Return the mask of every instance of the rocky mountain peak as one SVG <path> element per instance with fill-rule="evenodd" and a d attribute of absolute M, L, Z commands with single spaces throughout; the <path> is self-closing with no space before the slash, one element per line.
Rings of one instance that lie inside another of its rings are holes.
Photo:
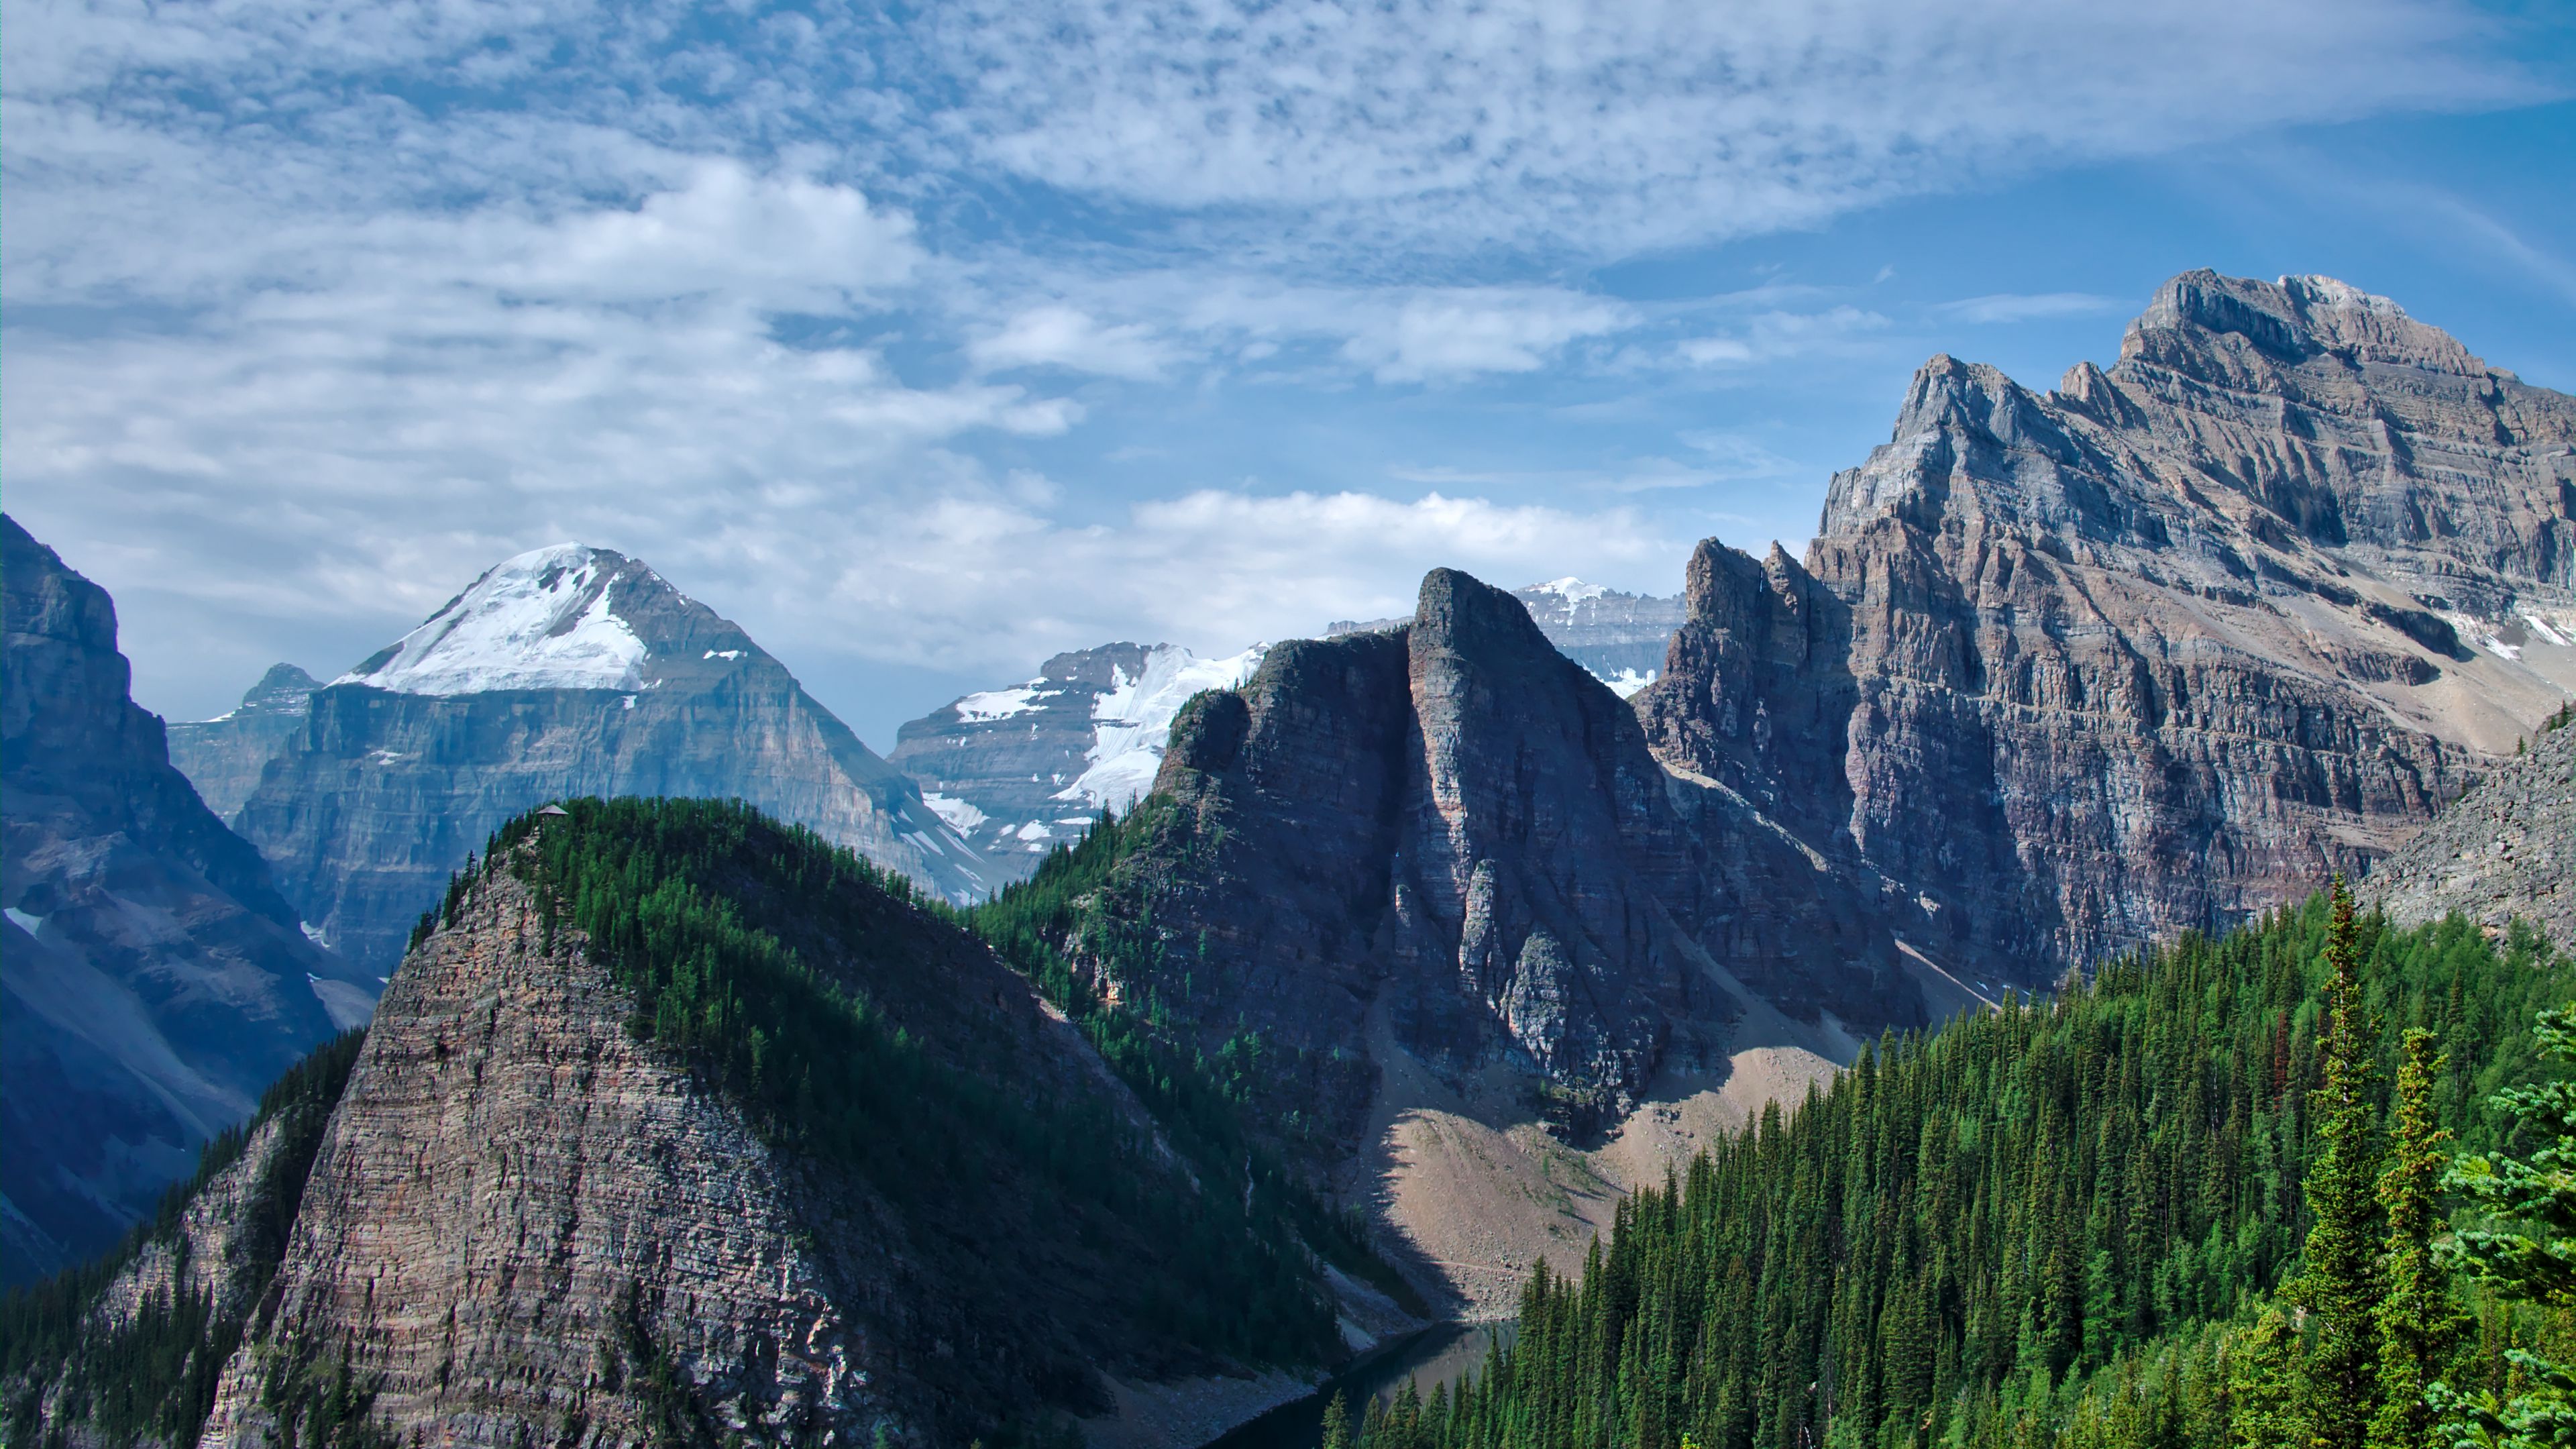
<path fill-rule="evenodd" d="M 311 694 L 323 685 L 298 666 L 282 662 L 271 666 L 244 694 L 235 710 L 220 718 L 230 718 L 241 715 L 285 712 L 301 715 L 308 711 Z"/>
<path fill-rule="evenodd" d="M 2249 350 L 2280 364 L 2294 366 L 2328 354 L 2346 363 L 2400 366 L 2470 378 L 2485 376 L 2490 369 L 2448 333 L 2412 319 L 2396 302 L 2322 275 L 2285 276 L 2272 283 L 2223 276 L 2204 268 L 2169 279 L 2123 338 L 2122 357 L 2209 372 L 2213 381 L 2233 370 L 2213 354 Z"/>

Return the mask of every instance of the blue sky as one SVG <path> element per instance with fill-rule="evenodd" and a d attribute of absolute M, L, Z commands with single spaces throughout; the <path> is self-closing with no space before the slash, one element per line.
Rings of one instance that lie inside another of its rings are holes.
<path fill-rule="evenodd" d="M 0 480 L 9 510 L 118 596 L 138 699 L 177 718 L 219 713 L 273 659 L 332 674 L 401 633 L 494 560 L 566 538 L 627 550 L 742 623 L 872 742 L 960 691 L 1015 680 L 1056 649 L 1134 637 L 1221 651 L 1405 607 L 1423 568 L 1450 563 L 1507 585 L 1563 574 L 1669 593 L 1695 540 L 1803 545 L 1830 475 L 1883 441 L 1909 374 L 1935 351 L 1996 363 L 2033 388 L 2116 353 L 2124 323 L 2173 272 L 2323 272 L 2386 295 L 2533 382 L 2576 391 L 2576 28 L 2569 7 L 2420 0 L 2186 0 L 2150 8 L 1864 0 L 1809 6 L 955 0 L 931 7 L 589 5 L 562 0 L 84 5 L 8 0 L 0 47 Z"/>

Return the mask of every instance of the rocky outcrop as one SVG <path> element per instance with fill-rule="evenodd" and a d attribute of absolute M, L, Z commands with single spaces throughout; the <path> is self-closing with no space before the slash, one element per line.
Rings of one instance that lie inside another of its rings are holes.
<path fill-rule="evenodd" d="M 0 699 L 0 757 L 5 757 L 5 866 L 0 866 L 6 1011 L 0 1015 L 5 1082 L 0 1275 L 15 1283 L 101 1251 L 151 1210 L 166 1187 L 189 1172 L 204 1141 L 250 1115 L 261 1089 L 343 1023 L 365 1018 L 376 981 L 308 940 L 256 851 L 217 820 L 167 759 L 162 721 L 132 703 L 111 599 L 10 520 L 0 520 L 6 572 L 6 688 Z"/>
<path fill-rule="evenodd" d="M 1234 656 L 1205 659 L 1176 644 L 1146 646 L 1122 642 L 1056 655 L 1035 677 L 1014 688 L 975 693 L 901 727 L 887 762 L 919 783 L 928 805 L 983 852 L 998 884 L 1028 876 L 1049 850 L 1080 837 L 1103 809 L 1124 811 L 1152 786 L 1175 713 L 1197 691 L 1236 686 L 1258 665 L 1266 646 L 1257 645 Z"/>
<path fill-rule="evenodd" d="M 208 721 L 172 723 L 167 728 L 171 764 L 187 776 L 209 808 L 226 820 L 235 814 L 258 784 L 266 763 L 281 751 L 287 738 L 301 730 L 310 712 L 310 697 L 322 685 L 300 668 L 282 663 L 273 666 L 244 695 L 236 709 Z"/>
<path fill-rule="evenodd" d="M 930 810 L 913 783 L 877 756 L 742 631 L 634 559 L 568 544 L 523 555 L 494 569 L 412 634 L 311 696 L 310 716 L 270 763 L 234 823 L 273 863 L 281 887 L 332 945 L 374 970 L 389 973 L 417 916 L 437 899 L 445 881 L 503 820 L 548 800 L 595 794 L 743 799 L 852 848 L 957 902 L 978 898 L 993 881 L 979 852 Z"/>
<path fill-rule="evenodd" d="M 1759 562 L 1711 541 L 1692 560 L 1687 607 L 1665 676 L 1635 701 L 1659 759 L 1737 789 L 1820 853 L 1884 885 L 1909 943 L 1981 974 L 2035 985 L 2076 963 L 2189 928 L 2215 930 L 2320 886 L 2336 870 L 2357 876 L 2416 831 L 2576 683 L 2576 399 L 2522 384 L 2386 302 L 2320 277 L 2263 284 L 2194 273 L 2173 280 L 2129 331 L 2115 367 L 2076 367 L 2054 393 L 2032 394 L 1993 369 L 1935 357 L 1914 378 L 1891 441 L 1835 480 L 1803 566 L 1776 549 Z"/>
<path fill-rule="evenodd" d="M 2539 927 L 2562 951 L 2576 951 L 2576 721 L 2563 716 L 2521 753 L 2500 761 L 2427 827 L 2383 860 L 2354 890 L 2359 901 L 2380 907 L 2400 924 L 2413 925 L 2458 913 L 2487 927 L 2502 929 L 2518 918 Z"/>
<path fill-rule="evenodd" d="M 1151 837 L 1118 868 L 1110 915 L 1146 926 L 1160 944 L 1124 940 L 1087 958 L 1107 993 L 1143 997 L 1204 1024 L 1207 1051 L 1246 1030 L 1259 1036 L 1287 1108 L 1331 1124 L 1333 1143 L 1350 1148 L 1374 1085 L 1369 1020 L 1383 1012 L 1401 1048 L 1462 1075 L 1495 1063 L 1515 1068 L 1578 1136 L 1622 1116 L 1665 1063 L 1711 1064 L 1750 999 L 1811 1019 L 1830 1012 L 1868 1027 L 1919 1022 L 1923 1009 L 1869 918 L 1871 903 L 1719 784 L 1671 777 L 1650 755 L 1635 718 L 1615 694 L 1550 645 L 1519 600 L 1451 570 L 1429 575 L 1410 627 L 1278 645 L 1241 690 L 1200 696 L 1181 716 L 1140 829 Z"/>
<path fill-rule="evenodd" d="M 1630 697 L 1659 676 L 1672 638 L 1686 615 L 1683 598 L 1628 594 L 1568 577 L 1512 589 L 1551 643 L 1622 697 Z M 1328 626 L 1327 637 L 1394 630 L 1411 622 L 1411 617 L 1361 621 L 1335 621 Z"/>

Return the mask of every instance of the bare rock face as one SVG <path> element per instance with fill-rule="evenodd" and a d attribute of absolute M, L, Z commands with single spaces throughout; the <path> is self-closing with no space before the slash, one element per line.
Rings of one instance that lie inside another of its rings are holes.
<path fill-rule="evenodd" d="M 2174 279 L 2130 330 L 2114 368 L 2076 367 L 2056 392 L 2033 395 L 1994 370 L 1937 357 L 1917 374 L 1890 443 L 1835 481 L 1803 567 L 1776 550 L 1761 564 L 1711 541 L 1692 561 L 1689 606 L 1665 677 L 1635 701 L 1660 759 L 1732 784 L 1826 855 L 1894 885 L 1899 929 L 1925 951 L 2022 983 L 2183 928 L 2216 929 L 2368 866 L 2415 831 L 2576 683 L 2576 401 L 2496 372 L 2386 301 L 2318 277 L 2266 285 L 2199 272 Z"/>
<path fill-rule="evenodd" d="M 651 1441 L 666 1410 L 649 1399 L 656 1369 L 699 1387 L 702 1410 L 730 1432 L 863 1443 L 896 1409 L 867 1373 L 884 1346 L 851 1316 L 845 1283 L 800 1225 L 789 1173 L 735 1109 L 625 1032 L 630 1003 L 573 945 L 548 955 L 529 891 L 505 877 L 484 885 L 457 928 L 437 934 L 398 972 L 312 1171 L 277 1287 L 277 1319 L 265 1342 L 236 1356 L 204 1430 L 206 1446 L 271 1444 L 279 1419 L 265 1392 L 281 1361 L 299 1372 L 350 1370 L 375 1384 L 374 1415 L 448 1444 L 514 1444 L 538 1430 L 550 1441 L 613 1444 Z"/>
<path fill-rule="evenodd" d="M 8 592 L 4 721 L 6 861 L 0 872 L 6 1012 L 0 1012 L 0 1062 L 5 1062 L 0 1278 L 15 1283 L 101 1251 L 152 1210 L 166 1186 L 189 1172 L 204 1141 L 249 1116 L 262 1088 L 346 1021 L 364 1019 L 375 983 L 307 939 L 255 850 L 223 825 L 168 762 L 161 720 L 131 703 L 111 599 L 10 520 L 0 520 Z"/>
<path fill-rule="evenodd" d="M 551 799 L 620 795 L 739 798 L 854 849 L 960 903 L 980 897 L 993 882 L 980 853 L 929 808 L 912 782 L 882 761 L 739 628 L 671 586 L 642 562 L 571 544 L 520 556 L 492 570 L 416 631 L 314 694 L 304 728 L 289 735 L 234 821 L 272 862 L 282 888 L 331 944 L 376 973 L 391 972 L 416 917 L 437 899 L 447 877 L 503 820 Z"/>
<path fill-rule="evenodd" d="M 1107 979 L 1110 993 L 1144 993 L 1207 1024 L 1209 1044 L 1248 1028 L 1283 1052 L 1273 1068 L 1346 1144 L 1372 1088 L 1368 1019 L 1383 1009 L 1402 1047 L 1461 1072 L 1502 1059 L 1543 1081 L 1569 1126 L 1586 1131 L 1624 1114 L 1664 1062 L 1711 1060 L 1749 992 L 1798 1016 L 1836 1011 L 1868 1026 L 1920 1020 L 1921 1003 L 1896 974 L 1890 942 L 1869 925 L 1868 902 L 1719 786 L 1669 777 L 1619 697 L 1551 646 L 1518 599 L 1450 570 L 1427 576 L 1412 626 L 1278 646 L 1241 691 L 1202 696 L 1179 718 L 1159 782 L 1155 839 L 1122 866 L 1120 916 L 1148 922 L 1170 946 L 1152 979 Z"/>
<path fill-rule="evenodd" d="M 281 751 L 287 738 L 300 731 L 310 712 L 310 697 L 322 684 L 291 663 L 272 666 L 243 696 L 237 708 L 212 720 L 169 724 L 168 739 L 172 765 L 186 775 L 210 809 L 229 821 L 257 786 L 265 765 Z"/>
<path fill-rule="evenodd" d="M 2436 920 L 2456 912 L 2487 927 L 2502 928 L 2519 918 L 2539 927 L 2563 950 L 2576 951 L 2576 728 L 2564 722 L 2538 736 L 2526 752 L 2500 761 L 2426 828 L 2384 859 L 2356 889 L 2356 896 L 2406 926 Z"/>
<path fill-rule="evenodd" d="M 1184 647 L 1120 642 L 1056 655 L 1036 676 L 1018 687 L 973 693 L 902 727 L 887 763 L 919 782 L 928 805 L 984 853 L 997 884 L 1026 878 L 1055 846 L 1078 839 L 1104 809 L 1124 811 L 1153 786 L 1175 713 L 1197 691 L 1237 686 L 1259 663 L 1267 646 L 1256 645 L 1231 657 L 1200 658 Z"/>

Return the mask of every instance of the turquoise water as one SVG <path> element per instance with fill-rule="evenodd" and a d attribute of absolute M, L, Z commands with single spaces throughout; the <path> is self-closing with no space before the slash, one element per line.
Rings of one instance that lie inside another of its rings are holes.
<path fill-rule="evenodd" d="M 1212 1442 L 1206 1449 L 1318 1449 L 1324 1407 L 1336 1390 L 1346 1395 L 1354 1426 L 1360 1419 L 1366 1399 L 1371 1395 L 1391 1402 L 1407 1381 L 1425 1398 L 1436 1384 L 1454 1384 L 1462 1375 L 1482 1371 L 1489 1350 L 1498 1341 L 1507 1349 L 1516 1333 L 1515 1323 L 1435 1326 L 1375 1358 L 1367 1359 L 1324 1384 L 1315 1395 L 1277 1408 Z"/>

